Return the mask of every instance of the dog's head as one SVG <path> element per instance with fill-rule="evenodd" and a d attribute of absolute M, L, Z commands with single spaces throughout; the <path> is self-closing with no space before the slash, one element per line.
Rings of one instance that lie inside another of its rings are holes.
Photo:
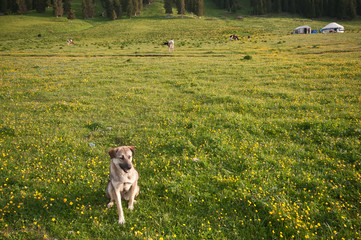
<path fill-rule="evenodd" d="M 132 157 L 135 153 L 135 148 L 132 146 L 119 146 L 121 147 L 114 148 L 109 150 L 109 154 L 114 163 L 118 165 L 124 172 L 128 173 L 133 166 L 132 163 Z"/>

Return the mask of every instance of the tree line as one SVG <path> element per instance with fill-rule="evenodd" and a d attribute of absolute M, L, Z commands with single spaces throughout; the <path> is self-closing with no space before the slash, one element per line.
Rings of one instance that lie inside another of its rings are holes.
<path fill-rule="evenodd" d="M 361 15 L 361 0 L 250 0 L 253 11 L 254 14 L 259 15 L 270 13 L 279 13 L 284 12 L 300 14 L 306 17 L 310 18 L 327 17 L 331 17 L 341 19 L 354 19 L 357 15 Z"/>
<path fill-rule="evenodd" d="M 44 13 L 47 8 L 52 8 L 54 17 L 62 17 L 63 15 L 67 15 L 69 19 L 75 19 L 75 13 L 71 7 L 71 0 L 0 0 L 0 12 L 7 14 L 25 14 L 29 11 L 34 10 L 39 13 Z M 120 18 L 123 16 L 131 17 L 139 15 L 141 13 L 144 4 L 151 4 L 150 0 L 100 0 L 104 10 L 101 14 L 101 16 L 105 16 L 113 20 Z M 200 16 L 204 16 L 204 4 L 203 0 L 164 0 L 165 12 L 171 15 L 173 6 L 176 6 L 178 14 L 184 14 L 187 12 L 185 11 L 194 13 Z M 96 0 L 82 0 L 82 17 L 85 19 L 92 18 L 96 15 L 95 10 Z"/>
<path fill-rule="evenodd" d="M 130 18 L 138 15 L 141 13 L 144 4 L 150 4 L 149 0 L 101 0 L 103 8 L 105 9 L 105 13 L 109 18 L 114 20 L 123 16 L 127 16 Z"/>
<path fill-rule="evenodd" d="M 330 17 L 342 19 L 354 19 L 357 15 L 361 15 L 361 0 L 249 0 L 253 10 L 252 14 L 259 15 L 274 13 L 289 12 L 287 13 L 298 14 L 310 18 L 326 17 Z M 219 8 L 228 10 L 230 12 L 234 12 L 241 7 L 237 0 L 213 0 L 217 6 Z"/>
<path fill-rule="evenodd" d="M 48 7 L 53 9 L 53 15 L 56 17 L 62 17 L 63 15 L 67 15 L 69 19 L 75 19 L 75 13 L 71 7 L 71 0 L 0 0 L 0 12 L 8 14 L 12 14 L 16 13 L 21 14 L 25 14 L 29 11 L 34 10 L 39 13 L 44 13 Z M 82 0 L 82 15 L 84 19 L 91 18 L 95 17 L 95 12 L 94 8 L 95 4 L 95 0 Z"/>
<path fill-rule="evenodd" d="M 217 7 L 221 9 L 225 9 L 229 12 L 235 12 L 239 9 L 241 8 L 241 7 L 237 0 L 213 0 Z"/>
<path fill-rule="evenodd" d="M 53 9 L 53 15 L 56 17 L 61 17 L 67 15 L 69 19 L 76 19 L 75 13 L 71 7 L 71 0 L 0 0 L 0 12 L 7 14 L 25 14 L 29 11 L 34 10 L 39 13 L 44 13 L 48 7 Z M 105 11 L 100 15 L 105 16 L 111 19 L 115 20 L 123 16 L 127 16 L 131 17 L 141 13 L 144 4 L 149 4 L 149 0 L 101 0 L 101 3 Z M 96 14 L 95 9 L 96 4 L 96 0 L 82 0 L 81 8 L 82 8 L 81 16 L 85 19 L 93 18 Z"/>
<path fill-rule="evenodd" d="M 182 16 L 187 12 L 193 13 L 199 16 L 203 16 L 204 14 L 204 1 L 202 0 L 164 0 L 164 7 L 165 11 L 168 15 L 173 13 L 173 7 L 176 7 L 177 11 L 177 13 L 182 15 Z"/>
<path fill-rule="evenodd" d="M 259 15 L 286 12 L 294 14 L 300 14 L 306 17 L 312 18 L 325 17 L 330 17 L 342 19 L 354 19 L 357 15 L 361 15 L 361 0 L 249 0 L 253 10 L 252 14 Z M 67 15 L 69 19 L 75 19 L 75 14 L 71 7 L 71 0 L 0 0 L 0 12 L 8 14 L 25 14 L 32 9 L 39 13 L 45 12 L 46 8 L 53 8 L 53 15 L 56 17 Z M 104 11 L 101 15 L 114 20 L 125 16 L 132 17 L 141 13 L 144 4 L 149 4 L 151 0 L 100 0 Z M 177 13 L 182 15 L 187 12 L 196 14 L 199 16 L 204 16 L 204 4 L 203 0 L 164 0 L 164 5 L 165 13 L 172 15 L 174 6 L 177 10 Z M 96 0 L 82 0 L 82 17 L 86 19 L 95 17 L 95 10 Z M 225 9 L 231 12 L 237 11 L 241 6 L 238 0 L 213 0 L 218 8 Z"/>

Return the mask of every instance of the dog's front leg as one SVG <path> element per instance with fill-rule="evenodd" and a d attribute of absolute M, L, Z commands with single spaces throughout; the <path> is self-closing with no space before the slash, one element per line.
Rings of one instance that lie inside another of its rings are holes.
<path fill-rule="evenodd" d="M 137 185 L 137 181 L 135 181 L 135 182 L 130 190 L 130 196 L 128 205 L 128 209 L 133 210 L 134 208 L 134 203 L 136 203 L 135 198 L 136 196 L 139 192 L 139 186 Z"/>
<path fill-rule="evenodd" d="M 113 186 L 110 180 L 109 181 L 107 185 L 106 192 L 107 197 L 110 198 L 110 201 L 107 206 L 109 208 L 113 206 L 113 203 L 115 199 L 115 191 Z"/>
<path fill-rule="evenodd" d="M 123 211 L 121 201 L 121 195 L 119 190 L 117 189 L 116 191 L 115 189 L 116 199 L 115 198 L 117 206 L 119 216 L 119 220 L 118 223 L 121 224 L 125 224 L 124 214 Z"/>

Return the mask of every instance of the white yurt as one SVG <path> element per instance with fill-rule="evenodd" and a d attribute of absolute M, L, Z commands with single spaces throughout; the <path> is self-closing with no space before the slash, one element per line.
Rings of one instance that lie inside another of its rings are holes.
<path fill-rule="evenodd" d="M 344 28 L 343 26 L 338 24 L 334 22 L 329 24 L 320 30 L 322 31 L 320 32 L 325 33 L 344 33 Z"/>
<path fill-rule="evenodd" d="M 294 29 L 294 34 L 310 34 L 311 32 L 311 27 L 307 26 L 309 25 L 303 25 L 305 26 L 301 26 Z"/>

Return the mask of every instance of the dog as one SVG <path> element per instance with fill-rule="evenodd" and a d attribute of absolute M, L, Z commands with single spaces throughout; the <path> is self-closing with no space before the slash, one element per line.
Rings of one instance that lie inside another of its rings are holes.
<path fill-rule="evenodd" d="M 109 180 L 106 189 L 106 196 L 111 199 L 108 205 L 108 209 L 113 206 L 114 201 L 116 202 L 119 218 L 118 224 L 125 224 L 125 220 L 121 202 L 121 198 L 128 201 L 128 209 L 133 210 L 136 202 L 135 199 L 139 194 L 139 190 L 138 181 L 139 177 L 138 173 L 133 166 L 132 162 L 132 158 L 135 153 L 135 148 L 132 146 L 121 146 L 109 150 L 109 154 L 111 159 L 110 166 Z"/>
<path fill-rule="evenodd" d="M 169 52 L 174 52 L 174 40 L 170 40 L 170 41 L 164 43 L 163 45 L 167 45 L 169 49 Z"/>

